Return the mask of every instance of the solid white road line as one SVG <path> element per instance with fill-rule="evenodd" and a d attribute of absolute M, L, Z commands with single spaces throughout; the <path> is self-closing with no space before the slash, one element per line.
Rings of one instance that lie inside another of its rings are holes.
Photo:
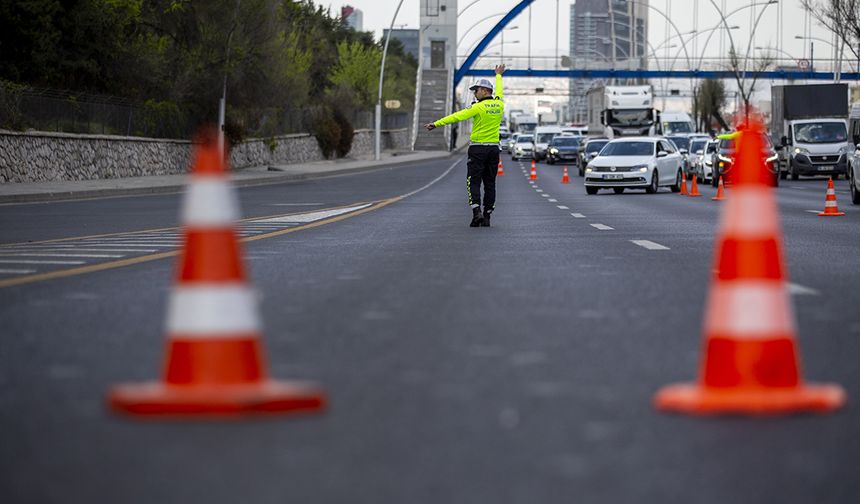
<path fill-rule="evenodd" d="M 798 284 L 792 283 L 787 283 L 787 287 L 790 294 L 795 295 L 818 295 L 821 293 L 815 289 L 803 286 Z"/>
<path fill-rule="evenodd" d="M 30 274 L 35 272 L 35 270 L 27 269 L 0 269 L 0 274 Z"/>
<path fill-rule="evenodd" d="M 80 248 L 76 247 L 70 248 L 56 248 L 52 247 L 36 248 L 32 247 L 28 248 L 0 249 L 0 255 L 2 255 L 6 252 L 12 252 L 30 255 L 30 253 L 48 253 L 71 252 L 129 252 L 152 253 L 158 251 L 155 249 L 139 249 L 117 248 Z"/>
<path fill-rule="evenodd" d="M 590 225 L 595 228 L 599 230 L 613 230 L 615 229 L 611 227 L 603 224 L 597 223 L 591 223 Z"/>
<path fill-rule="evenodd" d="M 567 210 L 569 209 L 569 207 L 562 205 L 557 205 L 557 207 L 558 209 Z"/>
<path fill-rule="evenodd" d="M 124 246 L 147 247 L 168 248 L 175 248 L 181 245 L 181 242 L 172 243 L 154 242 L 142 242 L 103 243 L 94 242 L 90 243 L 87 243 L 87 245 L 93 245 L 101 247 L 104 246 L 115 246 L 119 247 Z"/>
<path fill-rule="evenodd" d="M 4 259 L 0 259 L 0 263 L 5 264 L 31 264 L 54 265 L 79 265 L 86 263 L 83 261 L 58 261 L 30 260 Z"/>
<path fill-rule="evenodd" d="M 575 218 L 585 218 L 585 215 L 584 215 L 580 213 L 571 213 L 571 216 Z"/>
<path fill-rule="evenodd" d="M 324 204 L 322 203 L 278 203 L 274 204 L 270 204 L 269 206 L 319 206 Z"/>
<path fill-rule="evenodd" d="M 630 240 L 634 244 L 649 250 L 668 250 L 670 248 L 652 241 L 646 240 Z"/>
<path fill-rule="evenodd" d="M 822 211 L 820 210 L 804 210 L 809 213 L 817 214 Z"/>
<path fill-rule="evenodd" d="M 0 257 L 65 257 L 96 258 L 121 258 L 125 255 L 107 254 L 76 254 L 54 253 L 43 253 L 0 253 Z"/>

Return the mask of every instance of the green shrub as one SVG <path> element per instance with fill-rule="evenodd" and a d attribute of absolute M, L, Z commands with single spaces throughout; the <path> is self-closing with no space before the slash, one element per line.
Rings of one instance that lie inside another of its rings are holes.
<path fill-rule="evenodd" d="M 325 158 L 330 160 L 333 154 L 336 154 L 341 141 L 341 127 L 335 119 L 333 111 L 328 107 L 323 107 L 314 113 L 311 119 L 311 129 Z"/>
<path fill-rule="evenodd" d="M 333 119 L 338 125 L 340 129 L 340 134 L 336 149 L 337 155 L 340 158 L 344 157 L 350 153 L 354 136 L 354 129 L 350 121 L 341 108 L 334 108 Z"/>

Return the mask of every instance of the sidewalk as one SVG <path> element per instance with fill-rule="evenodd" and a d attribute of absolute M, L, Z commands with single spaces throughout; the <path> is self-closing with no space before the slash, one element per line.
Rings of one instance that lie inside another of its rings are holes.
<path fill-rule="evenodd" d="M 179 192 L 185 187 L 187 174 L 167 175 L 81 181 L 67 181 L 0 184 L 0 204 L 37 202 L 116 196 Z M 343 159 L 295 164 L 252 167 L 231 173 L 231 178 L 236 186 L 246 186 L 267 184 L 369 171 L 381 168 L 450 157 L 450 152 L 432 152 L 383 153 L 379 162 L 372 159 Z"/>

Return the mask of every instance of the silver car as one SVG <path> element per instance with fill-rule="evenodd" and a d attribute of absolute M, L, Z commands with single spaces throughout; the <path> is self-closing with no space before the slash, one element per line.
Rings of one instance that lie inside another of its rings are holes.
<path fill-rule="evenodd" d="M 530 134 L 523 134 L 518 137 L 513 148 L 512 157 L 513 160 L 517 160 L 523 158 L 531 159 L 534 151 L 534 135 Z"/>

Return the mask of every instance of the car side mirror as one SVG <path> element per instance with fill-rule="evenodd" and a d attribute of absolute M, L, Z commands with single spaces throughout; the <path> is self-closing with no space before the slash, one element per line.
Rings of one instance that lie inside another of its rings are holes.
<path fill-rule="evenodd" d="M 775 145 L 774 148 L 776 151 L 780 151 L 784 149 L 785 147 L 785 145 Z"/>
<path fill-rule="evenodd" d="M 859 142 L 856 146 L 857 149 L 860 150 L 860 144 Z"/>
<path fill-rule="evenodd" d="M 662 158 L 668 156 L 668 152 L 664 151 L 661 151 L 657 153 L 656 157 L 658 158 Z"/>
<path fill-rule="evenodd" d="M 782 145 L 783 146 L 787 146 L 789 143 L 787 136 L 782 136 L 780 142 Z"/>
<path fill-rule="evenodd" d="M 696 155 L 702 155 L 704 151 L 701 149 L 700 149 L 695 152 Z"/>
<path fill-rule="evenodd" d="M 688 154 L 688 151 L 689 150 L 681 148 L 683 149 L 679 149 L 680 154 Z"/>

